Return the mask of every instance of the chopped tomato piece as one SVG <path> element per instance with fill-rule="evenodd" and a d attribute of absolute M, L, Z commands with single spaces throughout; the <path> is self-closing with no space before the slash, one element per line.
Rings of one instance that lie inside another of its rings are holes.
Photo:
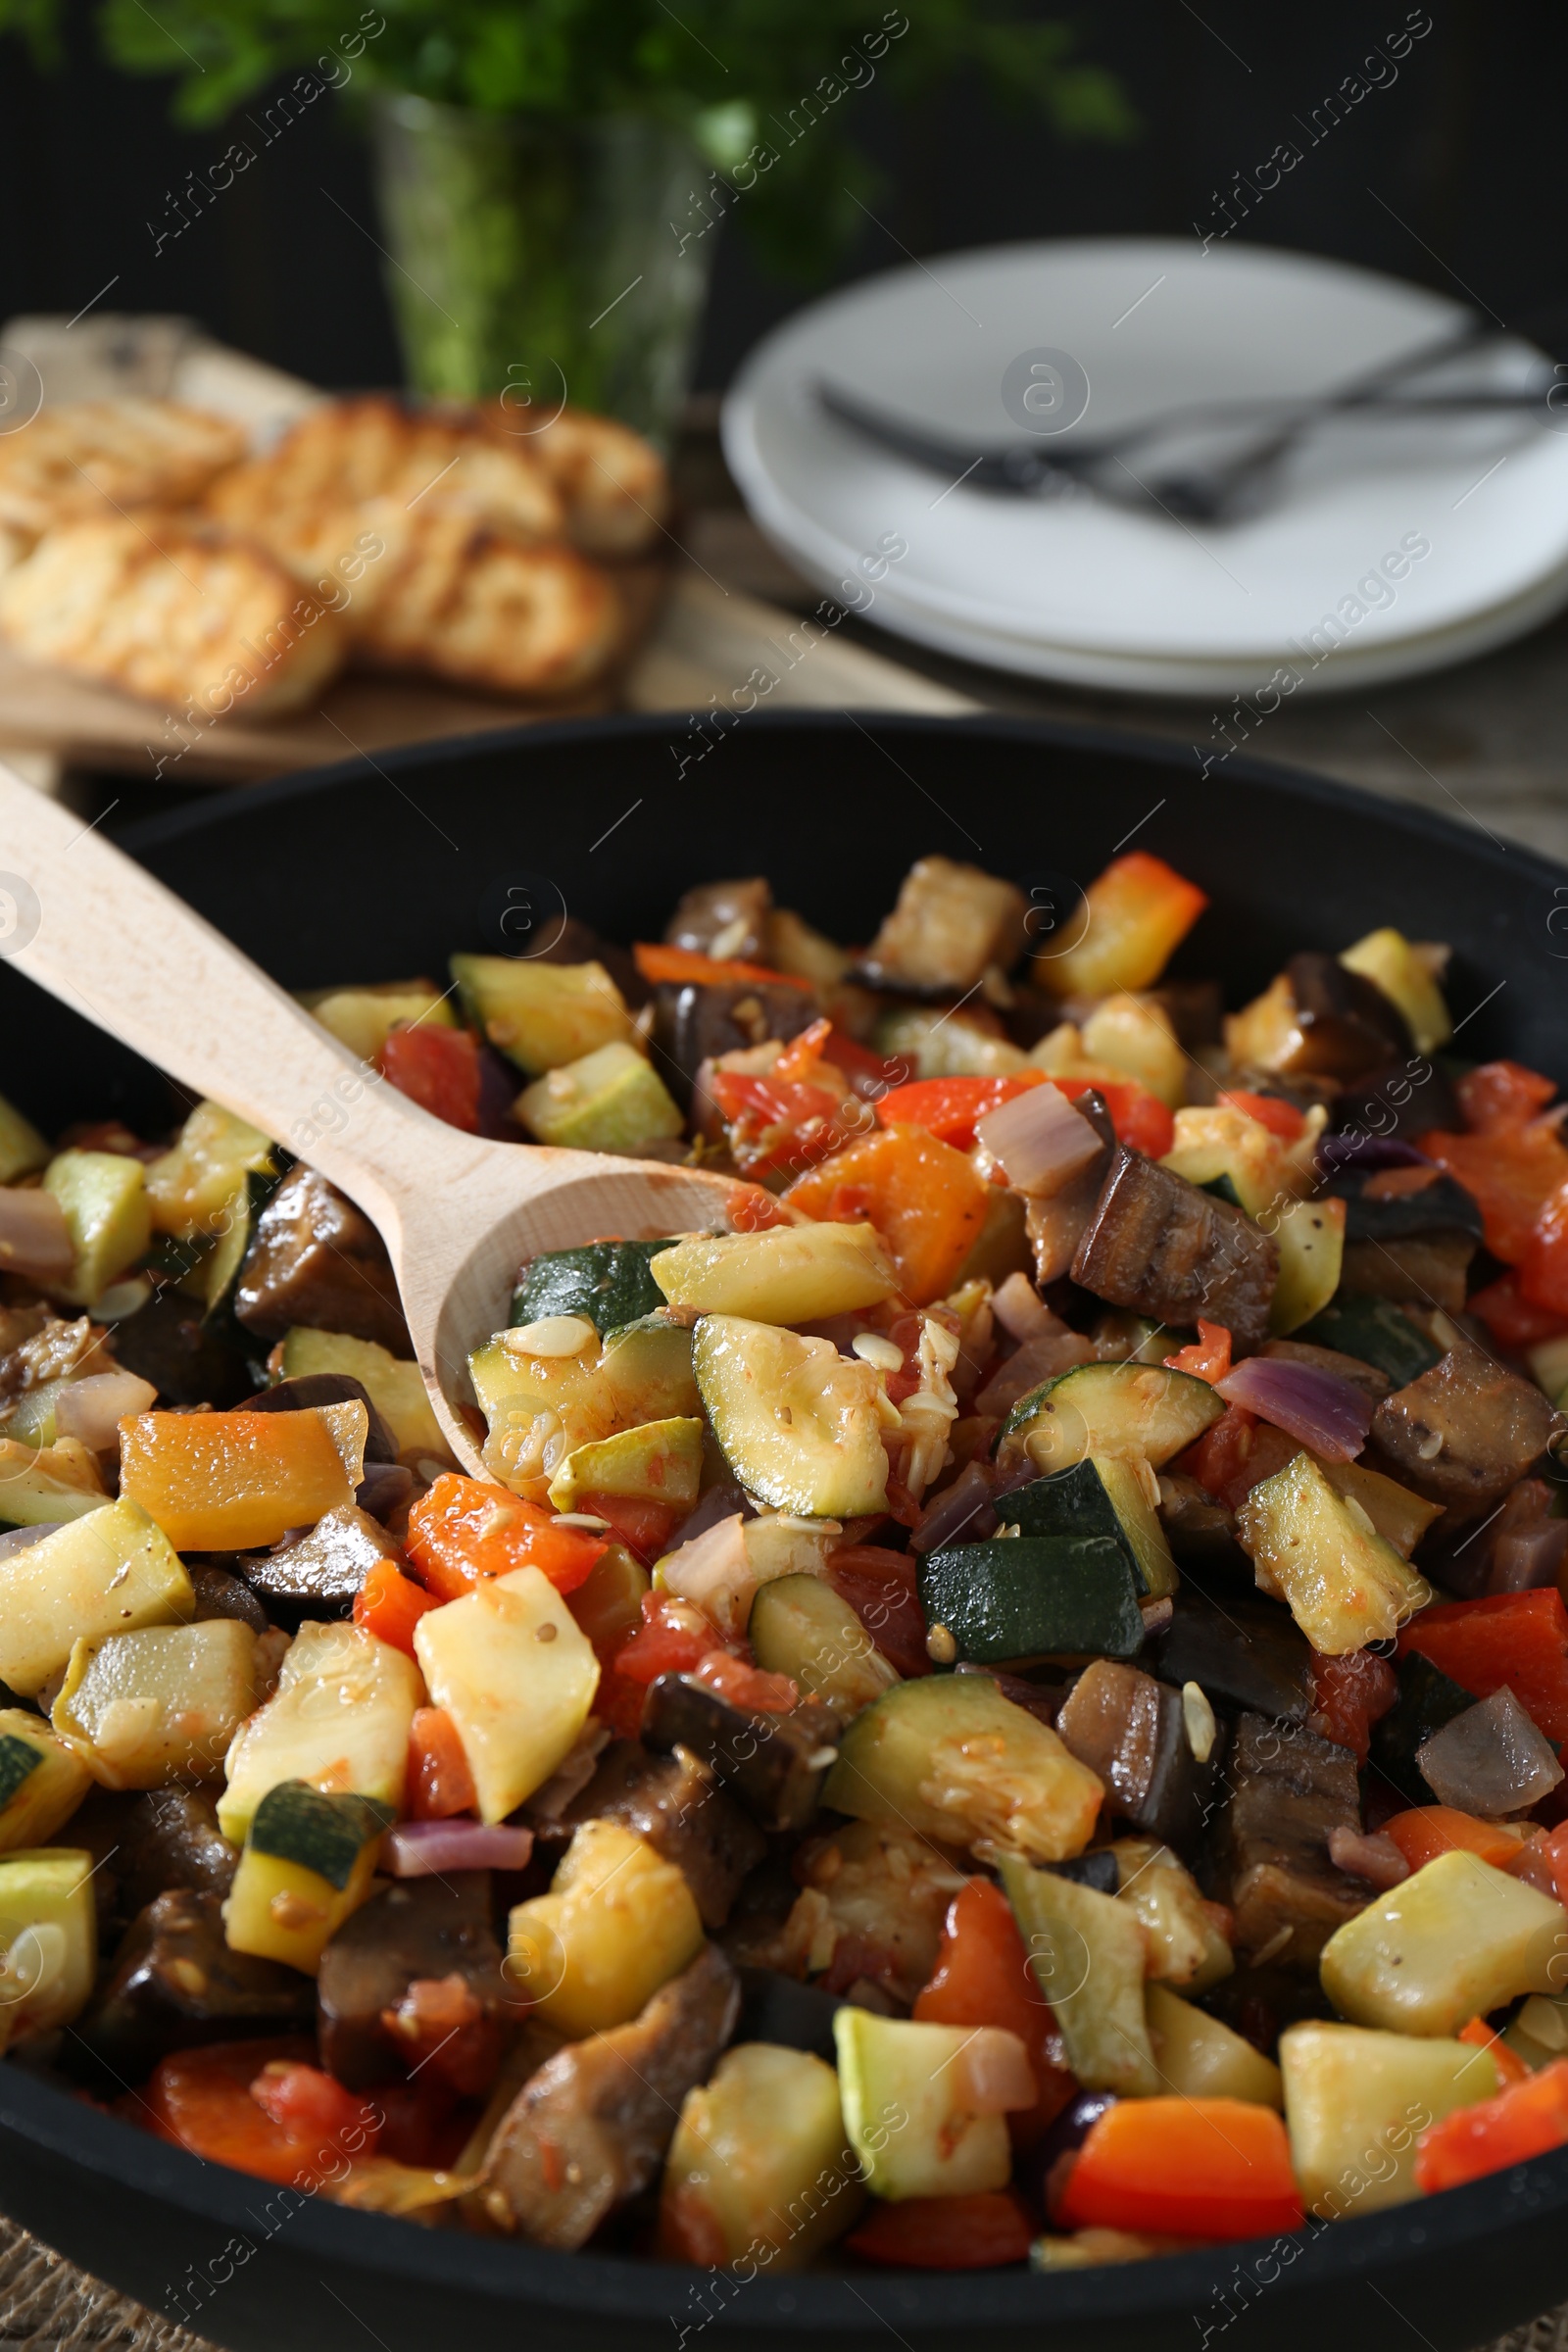
<path fill-rule="evenodd" d="M 991 1192 L 964 1155 L 916 1125 L 893 1125 L 859 1139 L 791 1184 L 783 1197 L 785 1203 L 814 1218 L 852 1221 L 867 1215 L 890 1249 L 906 1302 L 917 1307 L 948 1295 L 985 1224 Z M 853 1188 L 854 1207 L 846 1205 L 846 1188 Z"/>
<path fill-rule="evenodd" d="M 1287 1145 L 1298 1142 L 1306 1130 L 1306 1118 L 1295 1105 L 1279 1098 L 1245 1090 L 1229 1090 L 1218 1093 L 1218 1105 L 1234 1108 L 1252 1118 Z"/>
<path fill-rule="evenodd" d="M 1382 1826 L 1413 1872 L 1442 1854 L 1452 1850 L 1469 1851 L 1494 1867 L 1504 1868 L 1520 1854 L 1520 1840 L 1502 1830 L 1452 1807 L 1434 1805 L 1411 1808 L 1394 1815 Z"/>
<path fill-rule="evenodd" d="M 443 1601 L 462 1597 L 481 1578 L 500 1576 L 525 1566 L 538 1567 L 563 1594 L 584 1583 L 607 1545 L 604 1538 L 561 1525 L 547 1508 L 514 1496 L 506 1488 L 445 1472 L 410 1509 L 406 1546 L 408 1556 L 429 1591 Z"/>
<path fill-rule="evenodd" d="M 730 1225 L 736 1233 L 755 1233 L 773 1229 L 788 1222 L 788 1217 L 771 1195 L 759 1185 L 752 1183 L 737 1183 L 730 1187 L 727 1200 L 727 1211 Z"/>
<path fill-rule="evenodd" d="M 1527 1305 L 1544 1314 L 1559 1317 L 1568 1316 L 1568 1177 L 1544 1200 L 1518 1265 L 1519 1292 Z"/>
<path fill-rule="evenodd" d="M 1031 2146 L 1075 2095 L 1077 2083 L 1067 2069 L 1053 2013 L 1035 1982 L 1009 1901 L 993 1882 L 978 1878 L 968 1880 L 949 1907 L 935 1973 L 916 1998 L 912 2014 L 916 2021 L 968 2026 L 995 2026 L 1016 2034 L 1024 2043 L 1040 2093 L 1033 2107 L 1008 2114 L 1009 2131 L 1015 2147 Z"/>
<path fill-rule="evenodd" d="M 1554 1587 L 1441 1604 L 1422 1611 L 1397 1638 L 1400 1655 L 1413 1648 L 1479 1699 L 1487 1699 L 1506 1684 L 1543 1733 L 1554 1743 L 1568 1740 L 1568 1611 Z"/>
<path fill-rule="evenodd" d="M 251 2086 L 267 2065 L 305 2066 L 315 2055 L 315 2042 L 303 2036 L 274 2040 L 249 2039 L 179 2051 L 160 2061 L 135 2108 L 136 2120 L 148 2122 L 155 2134 L 201 2157 L 276 2183 L 308 2185 L 329 2166 L 340 2167 L 345 2157 L 368 2152 L 368 2139 L 357 2148 L 333 2148 L 330 2137 L 299 2116 L 278 2121 L 251 2095 Z"/>
<path fill-rule="evenodd" d="M 705 1083 L 726 1125 L 728 1146 L 739 1169 L 754 1178 L 772 1171 L 807 1169 L 839 1150 L 869 1120 L 863 1104 L 835 1088 L 782 1078 L 776 1070 L 758 1075 L 712 1066 Z"/>
<path fill-rule="evenodd" d="M 850 2250 L 863 2259 L 892 2266 L 939 2270 L 980 2270 L 1020 2263 L 1027 2257 L 1033 2231 L 1019 2202 L 1007 2191 L 1002 2190 L 945 2197 L 914 2197 L 895 2203 L 878 2203 L 846 2241 Z"/>
<path fill-rule="evenodd" d="M 787 1675 L 768 1672 L 741 1660 L 728 1651 L 714 1648 L 704 1655 L 694 1670 L 694 1679 L 702 1682 L 737 1707 L 760 1713 L 788 1713 L 800 1700 L 799 1685 Z"/>
<path fill-rule="evenodd" d="M 645 1687 L 662 1674 L 691 1672 L 710 1650 L 721 1646 L 713 1626 L 692 1604 L 662 1592 L 650 1592 L 641 1600 L 642 1624 L 613 1656 L 613 1673 L 628 1682 Z"/>
<path fill-rule="evenodd" d="M 808 992 L 808 982 L 748 961 L 710 957 L 702 952 L 659 943 L 637 943 L 632 951 L 640 976 L 652 986 L 662 983 L 716 985 L 768 983 Z"/>
<path fill-rule="evenodd" d="M 1165 1367 L 1189 1374 L 1213 1384 L 1226 1377 L 1231 1368 L 1232 1335 L 1227 1327 L 1200 1319 L 1198 1325 L 1199 1338 L 1197 1343 L 1188 1345 L 1163 1360 Z"/>
<path fill-rule="evenodd" d="M 1568 1332 L 1568 1316 L 1532 1303 L 1522 1295 L 1520 1275 L 1511 1268 L 1494 1282 L 1470 1296 L 1465 1310 L 1482 1318 L 1498 1347 L 1518 1351 Z"/>
<path fill-rule="evenodd" d="M 454 1971 L 444 1977 L 414 1979 L 400 1999 L 380 2012 L 380 2025 L 397 2047 L 411 2073 L 416 2075 L 427 2066 L 461 2095 L 475 2097 L 487 2090 L 498 2069 L 502 2043 L 500 2021 L 488 2016 L 464 1974 Z"/>
<path fill-rule="evenodd" d="M 594 1713 L 609 1726 L 615 1736 L 631 1740 L 638 1739 L 649 1687 L 619 1674 L 612 1667 L 603 1672 L 594 1702 Z"/>
<path fill-rule="evenodd" d="M 875 1102 L 886 1092 L 905 1083 L 908 1076 L 908 1064 L 906 1060 L 886 1058 L 859 1044 L 839 1027 L 831 1025 L 824 1057 L 844 1074 L 854 1092 L 864 1100 Z"/>
<path fill-rule="evenodd" d="M 1522 1126 L 1500 1126 L 1479 1135 L 1432 1131 L 1416 1139 L 1418 1147 L 1468 1191 L 1481 1210 L 1487 1248 L 1507 1265 L 1518 1265 L 1526 1254 L 1543 1207 L 1568 1179 L 1568 1153 L 1552 1120 L 1537 1120 Z"/>
<path fill-rule="evenodd" d="M 614 1536 L 646 1564 L 659 1558 L 667 1546 L 669 1532 L 685 1513 L 658 1500 L 608 1494 L 594 1492 L 582 1494 L 575 1507 L 581 1513 L 607 1520 Z"/>
<path fill-rule="evenodd" d="M 358 1627 L 411 1657 L 415 1656 L 414 1631 L 422 1615 L 438 1604 L 435 1596 L 404 1575 L 393 1560 L 383 1559 L 373 1564 L 353 1602 L 353 1621 Z"/>
<path fill-rule="evenodd" d="M 418 1022 L 391 1029 L 377 1058 L 383 1076 L 399 1091 L 434 1116 L 468 1133 L 480 1131 L 481 1069 L 478 1041 L 469 1031 Z"/>
<path fill-rule="evenodd" d="M 431 2067 L 407 2082 L 388 2082 L 377 2085 L 373 2096 L 384 2118 L 376 2151 L 379 2155 L 418 2169 L 453 2170 L 474 2129 L 475 2109 L 461 2107 L 451 2083 Z"/>
<path fill-rule="evenodd" d="M 906 1679 L 929 1673 L 934 1669 L 925 1645 L 927 1629 L 916 1587 L 916 1562 L 909 1555 L 871 1545 L 846 1545 L 828 1556 L 825 1579 L 858 1616 L 875 1644 Z"/>
<path fill-rule="evenodd" d="M 1397 1695 L 1397 1678 L 1388 1660 L 1365 1648 L 1340 1656 L 1313 1655 L 1314 1708 L 1310 1727 L 1322 1737 L 1352 1750 L 1361 1766 L 1367 1763 L 1372 1727 L 1393 1707 Z"/>
<path fill-rule="evenodd" d="M 268 2059 L 250 2083 L 250 2096 L 267 2117 L 296 2137 L 323 2145 L 335 2143 L 347 2147 L 356 2134 L 364 2134 L 364 2149 L 356 2143 L 353 2152 L 372 2153 L 380 2122 L 374 2106 L 360 2099 L 318 2067 L 296 2060 Z"/>
<path fill-rule="evenodd" d="M 1099 1082 L 1095 1089 L 1103 1099 L 1118 1142 L 1153 1159 L 1161 1158 L 1174 1148 L 1174 1115 L 1164 1102 L 1133 1080 Z M 1073 1100 L 1086 1088 L 1068 1088 Z"/>
<path fill-rule="evenodd" d="M 1526 1124 L 1544 1110 L 1557 1091 L 1552 1080 L 1507 1059 L 1482 1064 L 1460 1077 L 1456 1090 L 1467 1127 L 1472 1133 L 1487 1134 Z"/>
<path fill-rule="evenodd" d="M 1234 1511 L 1254 1486 L 1275 1474 L 1301 1449 L 1298 1441 L 1242 1406 L 1230 1405 L 1224 1416 L 1170 1465 L 1172 1472 L 1194 1478 L 1204 1490 Z"/>
<path fill-rule="evenodd" d="M 966 1152 L 974 1147 L 976 1123 L 993 1109 L 1046 1081 L 1044 1072 L 1022 1072 L 1008 1076 L 958 1076 L 918 1080 L 894 1088 L 876 1103 L 876 1117 L 883 1126 L 901 1124 L 920 1127 L 957 1150 Z"/>
<path fill-rule="evenodd" d="M 1529 2080 L 1532 2070 L 1511 2050 L 1486 2019 L 1478 2016 L 1461 2029 L 1456 2038 L 1467 2043 L 1490 2051 L 1496 2069 L 1499 2084 L 1504 2087 L 1514 2082 Z"/>
<path fill-rule="evenodd" d="M 1492 2097 L 1457 2109 L 1427 2127 L 1418 2140 L 1413 2174 L 1420 2188 L 1430 2194 L 1503 2170 L 1568 2142 L 1568 2059 L 1558 2059 L 1522 2081 L 1510 2083 Z"/>
<path fill-rule="evenodd" d="M 1244 2238 L 1299 2228 L 1302 2220 L 1301 2196 L 1295 2178 L 1284 2120 L 1270 2109 L 1238 2099 L 1160 2096 L 1121 2100 L 1099 2116 L 1084 2140 L 1061 2200 L 1060 2218 L 1067 2229 L 1098 2227 L 1208 2239 Z"/>
<path fill-rule="evenodd" d="M 476 1809 L 477 1797 L 467 1759 L 452 1716 L 442 1707 L 416 1708 L 411 1724 L 409 1757 L 409 1801 L 412 1818 L 418 1820 L 446 1818 Z"/>

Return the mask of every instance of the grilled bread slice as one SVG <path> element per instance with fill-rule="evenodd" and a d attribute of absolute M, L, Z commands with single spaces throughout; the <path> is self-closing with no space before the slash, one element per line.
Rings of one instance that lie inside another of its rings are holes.
<path fill-rule="evenodd" d="M 670 509 L 670 489 L 666 469 L 658 452 L 639 434 L 615 420 L 567 407 L 549 424 L 536 430 L 527 443 L 542 463 L 564 506 L 566 534 L 581 552 L 611 560 L 641 554 L 658 541 Z M 492 440 L 511 440 L 506 412 L 485 411 L 486 428 Z"/>
<path fill-rule="evenodd" d="M 565 545 L 529 543 L 476 523 L 461 513 L 436 508 L 396 520 L 380 510 L 387 546 L 373 598 L 348 607 L 347 619 L 360 655 L 376 666 L 422 669 L 456 683 L 506 694 L 547 696 L 570 693 L 601 675 L 620 652 L 627 626 L 621 599 L 612 578 Z"/>
<path fill-rule="evenodd" d="M 426 508 L 459 514 L 522 538 L 554 538 L 563 528 L 563 505 L 546 468 L 526 443 L 498 441 L 477 430 L 468 410 L 414 409 L 386 396 L 369 396 L 322 404 L 306 415 L 268 455 L 237 467 L 215 483 L 205 504 L 213 516 L 268 546 L 304 578 L 318 567 L 324 540 L 340 527 L 332 519 L 373 500 L 414 514 Z"/>
<path fill-rule="evenodd" d="M 84 519 L 113 520 L 118 512 L 151 506 L 171 508 L 197 500 L 215 477 L 243 459 L 248 443 L 243 428 L 225 418 L 171 401 L 127 398 L 85 401 L 43 410 L 27 426 L 0 439 L 0 524 L 31 538 L 57 523 Z"/>
<path fill-rule="evenodd" d="M 27 557 L 0 579 L 0 631 L 21 653 L 199 718 L 271 716 L 313 701 L 342 663 L 348 643 L 342 620 L 265 551 L 183 518 L 153 515 L 72 524 L 46 533 Z"/>

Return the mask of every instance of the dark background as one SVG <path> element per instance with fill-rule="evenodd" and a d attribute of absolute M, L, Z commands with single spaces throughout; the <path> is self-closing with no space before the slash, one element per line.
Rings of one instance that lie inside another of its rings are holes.
<path fill-rule="evenodd" d="M 190 314 L 223 339 L 329 388 L 396 381 L 399 360 L 382 289 L 368 168 L 350 117 L 335 99 L 303 116 L 202 218 L 155 258 L 148 220 L 167 220 L 170 192 L 223 152 L 225 132 L 178 133 L 167 122 L 168 85 L 114 74 L 98 60 L 84 6 L 75 7 L 62 73 L 37 74 L 17 42 L 0 39 L 0 153 L 7 163 L 0 249 L 0 320 L 21 311 L 76 312 L 114 278 L 104 309 Z M 874 88 L 850 101 L 887 184 L 874 209 L 894 237 L 918 254 L 1011 238 L 1100 231 L 1187 233 L 1215 220 L 1215 196 L 1293 136 L 1306 149 L 1298 122 L 1407 17 L 1408 0 L 1322 0 L 1307 10 L 1263 0 L 1107 0 L 1095 10 L 1050 7 L 1079 24 L 1083 53 L 1116 69 L 1144 123 L 1129 146 L 1071 145 L 962 84 L 902 115 Z M 1433 28 L 1402 63 L 1396 85 L 1372 91 L 1239 227 L 1239 236 L 1332 254 L 1475 297 L 1509 321 L 1568 311 L 1568 239 L 1562 196 L 1563 91 L 1568 87 L 1568 16 L 1558 0 L 1428 0 Z M 721 386 L 756 336 L 811 291 L 765 276 L 734 220 L 724 225 L 697 382 Z M 839 271 L 850 278 L 903 260 L 893 240 L 868 224 Z"/>

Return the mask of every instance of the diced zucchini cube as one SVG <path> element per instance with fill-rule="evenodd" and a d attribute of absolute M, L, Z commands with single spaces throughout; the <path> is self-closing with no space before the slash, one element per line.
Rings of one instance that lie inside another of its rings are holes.
<path fill-rule="evenodd" d="M 673 1138 L 683 1133 L 684 1118 L 650 1061 L 629 1045 L 616 1040 L 577 1059 L 550 1069 L 519 1095 L 513 1108 L 517 1119 L 539 1142 L 553 1146 L 610 1152 L 634 1152 L 643 1143 Z"/>
<path fill-rule="evenodd" d="M 899 1281 L 879 1235 L 870 1223 L 819 1223 L 778 1227 L 761 1233 L 694 1237 L 669 1246 L 651 1261 L 651 1273 L 666 1298 L 674 1305 L 748 1318 L 766 1324 L 798 1324 L 873 1305 L 895 1295 Z"/>
<path fill-rule="evenodd" d="M 32 1713 L 20 1709 L 0 1709 L 0 1855 L 46 1842 L 74 1813 L 93 1784 L 86 1764 Z"/>
<path fill-rule="evenodd" d="M 281 1961 L 307 1974 L 316 1974 L 325 1942 L 368 1894 L 382 1837 L 393 1816 L 392 1809 L 352 1794 L 326 1793 L 298 1781 L 273 1787 L 258 1806 L 222 1915 L 229 1948 Z"/>
<path fill-rule="evenodd" d="M 783 1511 L 815 1517 L 847 1518 L 885 1507 L 888 1457 L 882 1443 L 884 1387 L 872 1365 L 841 1356 L 832 1343 L 736 1316 L 710 1312 L 697 1325 L 692 1356 L 698 1387 L 720 1447 L 741 1484 L 756 1497 Z"/>
<path fill-rule="evenodd" d="M 1279 2053 L 1293 2164 L 1307 2211 L 1321 2220 L 1354 2218 L 1410 2200 L 1419 2194 L 1412 2172 L 1419 2132 L 1451 2111 L 1495 2094 L 1497 2070 L 1489 2051 L 1453 2039 L 1367 2030 L 1338 2023 L 1307 2021 L 1289 2026 L 1280 2036 Z"/>
<path fill-rule="evenodd" d="M 190 1112 L 173 1147 L 146 1169 L 146 1185 L 153 1229 L 185 1240 L 225 1230 L 232 1201 L 245 1197 L 247 1174 L 275 1172 L 275 1146 L 263 1133 L 212 1101 L 203 1101 Z"/>
<path fill-rule="evenodd" d="M 1473 1853 L 1454 1849 L 1440 1855 L 1397 1886 L 1380 1894 L 1336 1932 L 1323 1948 L 1320 1965 L 1323 1987 L 1338 2009 L 1358 2026 L 1442 2037 L 1528 1992 L 1557 1992 L 1568 1970 L 1568 1925 L 1561 1905 L 1523 1881 L 1483 1862 Z"/>
<path fill-rule="evenodd" d="M 1253 1488 L 1238 1511 L 1238 1538 L 1252 1561 L 1258 1588 L 1288 1604 L 1298 1627 L 1320 1655 L 1348 1655 L 1374 1641 L 1390 1639 L 1431 1596 L 1431 1588 L 1377 1532 L 1364 1510 L 1337 1493 L 1311 1455 L 1303 1450 L 1273 1476 Z"/>
<path fill-rule="evenodd" d="M 82 1446 L 16 1440 L 9 1436 L 0 1439 L 0 1524 L 11 1526 L 52 1525 L 79 1518 L 109 1505 L 94 1460 Z"/>
<path fill-rule="evenodd" d="M 185 1626 L 148 1629 L 76 1643 L 50 1718 L 57 1733 L 74 1742 L 98 1781 L 112 1788 L 153 1788 L 175 1783 L 220 1779 L 229 1742 L 256 1706 L 256 1635 L 250 1626 L 222 1617 Z"/>
<path fill-rule="evenodd" d="M 42 1184 L 61 1203 L 75 1258 L 69 1287 L 54 1285 L 58 1296 L 91 1307 L 118 1278 L 147 1251 L 151 1236 L 150 1210 L 143 1162 L 127 1155 L 103 1152 L 72 1150 L 58 1154 L 46 1168 Z"/>
<path fill-rule="evenodd" d="M 317 1020 L 361 1059 L 374 1064 L 393 1027 L 416 1023 L 428 1027 L 454 1028 L 457 1022 L 449 1001 L 428 981 L 414 981 L 310 993 L 302 1000 Z"/>
<path fill-rule="evenodd" d="M 1004 1855 L 999 1866 L 1037 1980 L 1061 2033 L 1071 2070 L 1084 2087 L 1140 2096 L 1153 2096 L 1163 2088 L 1153 2060 L 1145 2009 L 1146 1936 L 1136 1912 L 1124 1901 Z"/>
<path fill-rule="evenodd" d="M 556 1772 L 579 1737 L 598 1688 L 601 1670 L 591 1646 L 556 1589 L 538 1568 L 525 1567 L 499 1578 L 482 1580 L 470 1594 L 426 1613 L 416 1628 L 415 1644 L 432 1701 L 453 1717 L 474 1783 L 483 1822 L 500 1822 Z"/>
<path fill-rule="evenodd" d="M 1168 2094 L 1194 2098 L 1238 2098 L 1281 2110 L 1285 2101 L 1280 2068 L 1239 2034 L 1161 1984 L 1150 1983 L 1146 1988 L 1146 2021 L 1162 2090 Z"/>
<path fill-rule="evenodd" d="M 885 2200 L 973 2193 L 1004 2188 L 1010 2175 L 1012 2156 L 1004 2115 L 976 2114 L 965 2106 L 966 2079 L 956 2062 L 974 2029 L 888 2018 L 846 2003 L 833 2018 L 844 2121 L 849 2143 L 869 2189 Z"/>
<path fill-rule="evenodd" d="M 13 2042 L 71 2022 L 84 2006 L 93 1986 L 97 1941 L 96 1917 L 90 1882 L 94 1866 L 90 1852 L 64 1847 L 46 1847 L 10 1852 L 0 1864 L 0 2043 Z"/>
<path fill-rule="evenodd" d="M 1446 1045 L 1452 1034 L 1451 1018 L 1434 971 L 1421 951 L 1392 925 L 1371 932 L 1341 954 L 1339 962 L 1375 983 L 1403 1014 L 1418 1054 L 1427 1055 Z"/>
<path fill-rule="evenodd" d="M 49 1146 L 31 1123 L 4 1098 L 0 1098 L 0 1184 L 10 1185 L 21 1177 L 42 1169 L 50 1157 Z"/>
<path fill-rule="evenodd" d="M 1279 1271 L 1270 1310 L 1270 1329 L 1279 1336 L 1294 1333 L 1327 1306 L 1340 1286 L 1348 1209 L 1344 1200 L 1324 1198 L 1292 1201 L 1282 1209 L 1272 1229 L 1279 1251 Z"/>
<path fill-rule="evenodd" d="M 670 2251 L 692 2259 L 766 2263 L 771 2270 L 801 2269 L 850 2227 L 863 2206 L 864 2191 L 847 2142 L 838 2078 L 833 2068 L 807 2051 L 763 2043 L 745 2043 L 727 2051 L 708 2083 L 688 2091 L 666 2161 L 662 2188 L 663 2236 Z"/>
<path fill-rule="evenodd" d="M 264 1796 L 284 1782 L 301 1781 L 330 1792 L 350 1791 L 398 1810 L 405 1788 L 409 1735 L 415 1710 L 424 1700 L 418 1673 L 408 1656 L 351 1624 L 305 1621 L 285 1654 L 275 1695 L 241 1727 L 226 1756 L 227 1786 L 218 1807 L 220 1827 L 232 1843 L 241 1844 Z"/>
<path fill-rule="evenodd" d="M 195 1611 L 195 1596 L 186 1570 L 162 1529 L 131 1499 L 94 1510 L 0 1563 L 0 1679 L 24 1696 L 32 1696 L 67 1664 L 77 1641 L 92 1642 L 115 1634 L 188 1620 Z"/>
<path fill-rule="evenodd" d="M 559 1511 L 577 1510 L 580 1496 L 595 1493 L 666 1503 L 684 1513 L 697 1502 L 703 1464 L 704 1422 L 698 1417 L 679 1417 L 647 1423 L 579 1448 L 568 1455 L 550 1485 L 549 1501 Z"/>
<path fill-rule="evenodd" d="M 510 1915 L 507 1974 L 516 1992 L 533 2000 L 541 2017 L 570 2039 L 608 2031 L 636 2017 L 659 1988 L 688 1966 L 704 1942 L 703 1923 L 683 1871 L 616 1821 L 595 1820 L 578 1827 L 549 1891 L 515 1906 Z"/>
<path fill-rule="evenodd" d="M 599 962 L 571 965 L 479 955 L 455 955 L 450 961 L 467 1018 L 531 1078 L 579 1058 L 610 1043 L 634 1044 L 635 1028 L 614 981 Z"/>
<path fill-rule="evenodd" d="M 294 1326 L 281 1343 L 281 1377 L 287 1379 L 324 1372 L 345 1373 L 359 1380 L 393 1432 L 402 1460 L 412 1463 L 421 1458 L 449 1459 L 449 1446 L 434 1413 L 417 1363 L 399 1360 L 377 1344 L 352 1336 Z"/>

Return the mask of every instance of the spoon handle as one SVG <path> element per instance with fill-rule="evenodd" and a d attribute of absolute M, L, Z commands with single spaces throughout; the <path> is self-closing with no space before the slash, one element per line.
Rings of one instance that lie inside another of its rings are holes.
<path fill-rule="evenodd" d="M 201 1095 L 212 1098 L 310 1162 L 354 1199 L 385 1233 L 412 1193 L 427 1185 L 460 1183 L 469 1161 L 496 1149 L 439 1122 L 382 1081 L 209 923 L 95 830 L 0 764 L 0 950 L 30 980 Z M 514 1171 L 516 1194 L 529 1190 L 526 1164 Z"/>

